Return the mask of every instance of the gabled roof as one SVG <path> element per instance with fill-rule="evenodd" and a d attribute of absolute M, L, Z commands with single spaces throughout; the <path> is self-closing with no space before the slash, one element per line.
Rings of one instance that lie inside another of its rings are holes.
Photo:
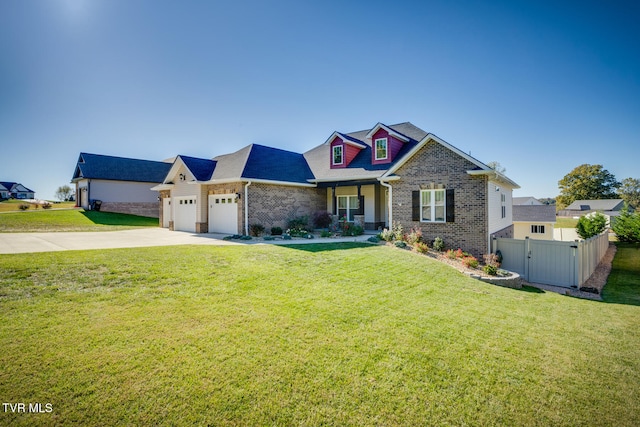
<path fill-rule="evenodd" d="M 513 197 L 512 202 L 513 205 L 542 205 L 543 203 L 531 196 L 527 196 L 525 197 Z"/>
<path fill-rule="evenodd" d="M 17 182 L 0 182 L 0 187 L 3 187 L 6 191 L 13 192 L 29 192 L 33 193 L 34 191 Z M 21 187 L 23 189 L 21 189 L 17 187 Z M 1 191 L 3 189 L 1 188 L 0 188 Z"/>
<path fill-rule="evenodd" d="M 513 205 L 513 222 L 556 222 L 556 213 L 555 206 L 551 205 Z"/>
<path fill-rule="evenodd" d="M 189 170 L 193 175 L 197 181 L 205 181 L 210 179 L 215 169 L 217 161 L 212 160 L 192 157 L 181 155 L 177 156 L 182 160 L 184 164 Z"/>
<path fill-rule="evenodd" d="M 214 157 L 215 167 L 210 178 L 204 181 L 213 183 L 218 182 L 243 181 L 252 180 L 308 185 L 313 176 L 310 168 L 302 154 L 256 144 L 251 144 L 233 153 Z"/>
<path fill-rule="evenodd" d="M 144 182 L 161 183 L 171 167 L 170 163 L 102 155 L 81 152 L 73 176 L 72 181 L 83 179 L 97 179 L 123 181 Z"/>
<path fill-rule="evenodd" d="M 385 125 L 379 122 L 367 133 L 366 138 L 371 139 L 376 132 L 380 129 L 384 129 L 387 133 L 404 142 L 409 142 L 411 139 L 404 135 L 393 128 Z"/>
<path fill-rule="evenodd" d="M 337 137 L 341 139 L 345 144 L 351 145 L 360 149 L 363 149 L 367 147 L 367 145 L 361 141 L 358 140 L 350 136 L 336 131 L 328 138 L 325 144 L 329 144 Z"/>
<path fill-rule="evenodd" d="M 2 184 L 1 182 L 0 184 L 0 191 L 7 191 L 10 190 L 3 185 Z"/>
<path fill-rule="evenodd" d="M 602 200 L 577 200 L 575 201 L 565 208 L 565 210 L 584 211 L 592 210 L 603 211 L 607 211 L 620 210 L 623 208 L 624 202 L 622 199 L 604 199 Z"/>
<path fill-rule="evenodd" d="M 337 134 L 342 135 L 365 146 L 345 168 L 331 169 L 329 159 L 330 159 L 329 146 L 327 142 L 304 153 L 305 158 L 309 165 L 317 182 L 333 180 L 375 179 L 381 176 L 395 163 L 418 144 L 419 140 L 423 138 L 428 133 L 408 122 L 388 126 L 380 124 L 376 125 L 384 128 L 391 133 L 400 135 L 408 141 L 403 146 L 392 164 L 372 164 L 371 140 L 367 135 L 372 132 L 369 129 L 345 134 L 336 132 L 332 136 Z"/>

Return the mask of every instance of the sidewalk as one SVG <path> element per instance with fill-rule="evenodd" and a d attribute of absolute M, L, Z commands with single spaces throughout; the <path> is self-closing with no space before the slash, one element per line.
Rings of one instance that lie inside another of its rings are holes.
<path fill-rule="evenodd" d="M 0 233 L 0 254 L 11 254 L 58 251 L 144 247 L 182 245 L 235 245 L 258 244 L 299 244 L 353 242 L 364 242 L 371 236 L 365 235 L 354 237 L 281 240 L 266 241 L 261 238 L 255 238 L 246 241 L 234 240 L 228 241 L 223 239 L 227 234 L 198 234 L 168 230 L 163 228 L 143 228 L 131 230 L 96 232 L 63 232 L 41 233 Z"/>

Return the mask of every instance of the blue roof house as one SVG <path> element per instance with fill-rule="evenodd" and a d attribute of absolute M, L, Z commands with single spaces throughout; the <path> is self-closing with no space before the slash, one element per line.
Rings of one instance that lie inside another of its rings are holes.
<path fill-rule="evenodd" d="M 285 228 L 289 219 L 322 211 L 361 225 L 366 229 L 377 230 L 397 222 L 403 225 L 404 229 L 419 228 L 428 241 L 440 236 L 449 247 L 460 247 L 478 257 L 489 252 L 491 237 L 513 237 L 512 190 L 520 187 L 504 175 L 434 135 L 406 122 L 393 125 L 378 123 L 372 128 L 354 132 L 332 132 L 327 140 L 303 153 L 299 153 L 256 144 L 249 145 L 235 152 L 208 159 L 201 159 L 178 155 L 164 177 L 152 188 L 160 194 L 160 225 L 175 230 L 203 233 L 248 234 L 250 225 L 259 223 L 267 230 L 276 226 Z"/>
<path fill-rule="evenodd" d="M 71 182 L 76 185 L 76 205 L 85 209 L 99 209 L 103 211 L 125 213 L 158 218 L 160 213 L 157 193 L 150 188 L 162 182 L 172 165 L 168 162 L 152 161 L 86 153 L 80 153 Z"/>

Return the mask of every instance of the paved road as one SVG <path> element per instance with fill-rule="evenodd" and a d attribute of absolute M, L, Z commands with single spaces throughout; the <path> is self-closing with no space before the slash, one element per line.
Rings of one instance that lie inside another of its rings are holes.
<path fill-rule="evenodd" d="M 162 228 L 143 228 L 123 231 L 99 232 L 63 232 L 41 233 L 0 233 L 0 254 L 8 254 L 76 250 L 124 248 L 179 245 L 230 245 L 253 244 L 291 244 L 331 242 L 342 242 L 365 241 L 369 236 L 363 236 L 335 239 L 305 239 L 285 241 L 278 240 L 272 241 L 265 241 L 261 239 L 256 239 L 249 241 L 223 241 L 224 234 L 197 234 L 185 232 L 172 231 Z"/>

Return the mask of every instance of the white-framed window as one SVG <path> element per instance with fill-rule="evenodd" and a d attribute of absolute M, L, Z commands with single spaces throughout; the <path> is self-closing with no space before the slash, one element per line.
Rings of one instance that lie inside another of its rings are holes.
<path fill-rule="evenodd" d="M 501 194 L 501 218 L 506 218 L 506 196 L 505 194 Z"/>
<path fill-rule="evenodd" d="M 387 159 L 388 157 L 388 142 L 387 138 L 381 138 L 375 140 L 375 158 L 376 160 L 380 160 Z"/>
<path fill-rule="evenodd" d="M 341 145 L 335 145 L 337 146 L 333 146 L 332 154 L 332 163 L 335 165 L 339 165 L 343 164 L 344 160 L 343 151 L 343 146 Z"/>
<path fill-rule="evenodd" d="M 358 196 L 352 195 L 348 196 L 337 196 L 338 214 L 339 218 L 347 217 L 347 221 L 354 221 L 354 215 L 359 211 L 360 207 L 360 202 Z"/>
<path fill-rule="evenodd" d="M 446 222 L 446 194 L 444 189 L 431 189 L 429 190 L 421 190 L 421 206 L 420 204 L 421 214 L 420 218 L 421 222 Z"/>
<path fill-rule="evenodd" d="M 531 233 L 534 234 L 544 234 L 545 232 L 545 225 L 531 225 Z"/>

